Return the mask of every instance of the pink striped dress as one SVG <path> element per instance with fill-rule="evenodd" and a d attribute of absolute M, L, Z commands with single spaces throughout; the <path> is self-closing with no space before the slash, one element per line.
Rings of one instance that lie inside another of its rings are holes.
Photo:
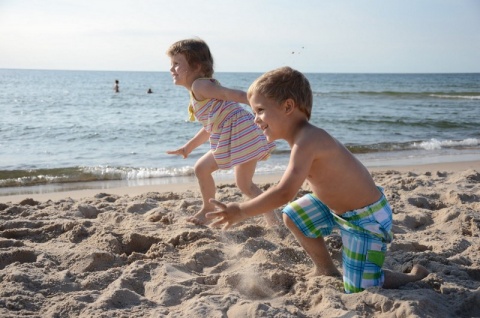
<path fill-rule="evenodd" d="M 204 127 L 206 131 L 210 133 L 210 148 L 215 159 L 220 169 L 229 169 L 237 165 L 253 160 L 267 160 L 275 147 L 275 143 L 269 143 L 261 130 L 254 122 L 254 116 L 236 102 L 226 101 L 214 99 L 197 100 L 190 91 L 190 102 L 189 111 L 193 111 L 195 117 Z M 216 79 L 204 79 L 209 80 L 215 83 L 220 84 Z"/>

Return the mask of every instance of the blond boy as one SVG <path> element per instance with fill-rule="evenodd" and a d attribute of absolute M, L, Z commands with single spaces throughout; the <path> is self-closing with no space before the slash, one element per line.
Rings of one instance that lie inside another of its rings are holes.
<path fill-rule="evenodd" d="M 247 202 L 226 204 L 210 199 L 219 209 L 206 215 L 213 220 L 212 226 L 221 226 L 225 229 L 247 218 L 267 212 L 284 205 L 294 198 L 304 181 L 308 181 L 313 192 L 287 205 L 283 211 L 283 221 L 311 258 L 315 266 L 312 275 L 339 275 L 325 244 L 323 236 L 330 234 L 334 228 L 339 228 L 342 237 L 343 245 L 342 255 L 344 288 L 347 293 L 359 292 L 370 286 L 382 286 L 386 288 L 396 288 L 404 284 L 422 279 L 428 275 L 428 271 L 420 265 L 415 265 L 410 273 L 397 273 L 382 269 L 387 244 L 391 241 L 392 212 L 381 188 L 376 186 L 369 172 L 343 145 L 324 130 L 309 123 L 312 107 L 312 93 L 309 82 L 303 74 L 288 67 L 284 67 L 266 73 L 257 79 L 249 88 L 247 96 L 255 116 L 255 122 L 263 131 L 269 142 L 279 139 L 285 139 L 292 148 L 288 167 L 278 184 L 257 197 Z"/>

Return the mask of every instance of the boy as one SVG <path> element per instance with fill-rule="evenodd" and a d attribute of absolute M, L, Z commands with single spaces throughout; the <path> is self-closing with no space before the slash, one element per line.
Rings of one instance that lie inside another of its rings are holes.
<path fill-rule="evenodd" d="M 269 72 L 258 78 L 250 87 L 247 94 L 250 104 L 255 115 L 255 122 L 263 131 L 269 142 L 279 139 L 287 140 L 291 148 L 291 152 L 289 164 L 279 183 L 254 199 L 246 202 L 226 204 L 210 199 L 221 210 L 208 213 L 206 217 L 214 219 L 212 226 L 222 225 L 225 229 L 247 218 L 270 211 L 287 203 L 295 196 L 305 180 L 309 181 L 313 194 L 308 194 L 285 207 L 283 211 L 283 221 L 309 255 L 315 266 L 314 275 L 340 275 L 328 252 L 323 236 L 330 234 L 334 228 L 340 228 L 343 244 L 342 255 L 344 288 L 347 293 L 359 292 L 370 286 L 382 286 L 386 288 L 396 288 L 409 282 L 420 280 L 428 275 L 428 270 L 419 265 L 415 265 L 409 274 L 397 273 L 382 269 L 387 244 L 391 241 L 392 212 L 381 188 L 377 187 L 367 169 L 338 141 L 322 129 L 309 123 L 312 106 L 312 92 L 308 81 L 303 74 L 288 67 L 284 67 Z"/>

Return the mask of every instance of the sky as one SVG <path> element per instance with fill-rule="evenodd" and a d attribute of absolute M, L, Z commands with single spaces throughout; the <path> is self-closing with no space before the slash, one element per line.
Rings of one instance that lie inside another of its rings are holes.
<path fill-rule="evenodd" d="M 174 41 L 198 36 L 207 42 L 215 58 L 215 72 L 262 72 L 287 65 L 304 72 L 333 73 L 429 73 L 480 72 L 480 0 L 201 0 L 103 0 L 89 1 L 67 0 L 0 0 L 0 68 L 21 69 L 137 71 L 169 71 L 170 61 L 165 52 Z"/>

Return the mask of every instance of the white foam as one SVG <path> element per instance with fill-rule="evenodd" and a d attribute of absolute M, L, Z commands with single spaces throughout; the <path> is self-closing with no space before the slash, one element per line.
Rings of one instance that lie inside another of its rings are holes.
<path fill-rule="evenodd" d="M 456 99 L 465 99 L 476 100 L 480 100 L 480 95 L 446 95 L 434 94 L 430 94 L 431 97 L 441 98 Z"/>
<path fill-rule="evenodd" d="M 478 146 L 479 144 L 479 140 L 475 138 L 470 138 L 459 141 L 449 140 L 445 140 L 441 141 L 434 138 L 433 138 L 428 141 L 424 141 L 419 143 L 414 143 L 413 146 L 415 148 L 429 150 L 438 150 L 444 148 L 448 148 L 466 146 Z"/>
<path fill-rule="evenodd" d="M 187 166 L 182 167 L 178 168 L 126 168 L 124 167 L 120 168 L 105 166 L 96 166 L 94 167 L 84 167 L 82 171 L 98 176 L 102 176 L 107 180 L 111 179 L 130 180 L 135 180 L 156 178 L 185 176 L 189 176 L 193 175 L 193 167 Z"/>

